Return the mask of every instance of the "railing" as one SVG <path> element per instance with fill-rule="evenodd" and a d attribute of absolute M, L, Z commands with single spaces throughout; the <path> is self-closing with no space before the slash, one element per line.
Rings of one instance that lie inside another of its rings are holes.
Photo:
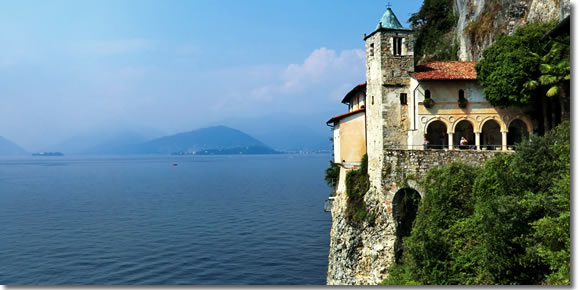
<path fill-rule="evenodd" d="M 386 146 L 385 149 L 396 150 L 450 150 L 448 144 L 442 145 L 434 145 L 428 144 L 430 145 L 415 145 L 393 146 Z M 477 146 L 473 144 L 469 144 L 467 145 L 453 145 L 453 150 L 460 150 L 483 151 L 498 151 L 502 150 L 503 144 L 484 144 L 480 145 L 480 150 L 477 150 Z M 508 152 L 516 149 L 515 145 L 507 145 Z"/>
<path fill-rule="evenodd" d="M 329 196 L 327 200 L 324 203 L 324 211 L 327 212 L 331 212 L 333 200 L 335 199 L 335 196 Z"/>

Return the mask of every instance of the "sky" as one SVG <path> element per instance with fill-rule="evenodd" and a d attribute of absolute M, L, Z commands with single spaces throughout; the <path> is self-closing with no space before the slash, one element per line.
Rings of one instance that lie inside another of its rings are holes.
<path fill-rule="evenodd" d="M 352 87 L 365 81 L 365 60 L 363 34 L 373 32 L 386 8 L 387 1 L 306 0 L 286 1 L 209 1 L 147 0 L 39 1 L 0 1 L 0 134 L 29 150 L 38 150 L 72 137 L 100 130 L 136 130 L 152 135 L 172 134 L 218 124 L 224 120 L 279 115 L 320 117 L 321 127 L 331 116 L 346 112 L 346 107 L 339 102 Z M 409 27 L 408 18 L 420 8 L 422 0 L 391 1 L 391 7 L 404 27 Z"/>

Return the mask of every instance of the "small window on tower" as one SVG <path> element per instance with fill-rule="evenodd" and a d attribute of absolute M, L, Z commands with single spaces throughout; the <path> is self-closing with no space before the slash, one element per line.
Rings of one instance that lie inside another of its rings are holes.
<path fill-rule="evenodd" d="M 370 46 L 370 56 L 374 56 L 374 43 L 371 43 Z"/>
<path fill-rule="evenodd" d="M 401 105 L 407 105 L 407 94 L 405 93 L 401 93 L 400 95 L 400 99 Z"/>
<path fill-rule="evenodd" d="M 398 37 L 393 37 L 393 55 L 397 55 L 398 56 L 402 55 L 402 38 Z"/>

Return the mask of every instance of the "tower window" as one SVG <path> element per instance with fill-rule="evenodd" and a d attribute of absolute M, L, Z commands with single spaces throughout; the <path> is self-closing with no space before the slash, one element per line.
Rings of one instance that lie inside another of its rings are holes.
<path fill-rule="evenodd" d="M 402 55 L 402 38 L 398 37 L 393 37 L 393 55 L 398 55 L 398 56 Z"/>
<path fill-rule="evenodd" d="M 407 105 L 407 94 L 405 93 L 401 93 L 400 95 L 400 99 L 401 105 Z"/>
<path fill-rule="evenodd" d="M 374 43 L 371 43 L 370 46 L 370 56 L 374 56 Z"/>

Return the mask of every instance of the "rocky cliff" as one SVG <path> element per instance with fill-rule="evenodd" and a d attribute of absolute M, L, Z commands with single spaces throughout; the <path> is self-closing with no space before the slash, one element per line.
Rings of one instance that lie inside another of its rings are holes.
<path fill-rule="evenodd" d="M 491 44 L 499 34 L 505 33 L 510 34 L 514 32 L 519 26 L 536 21 L 549 21 L 555 19 L 561 19 L 570 14 L 570 0 L 454 0 L 454 11 L 458 17 L 457 25 L 454 30 L 455 34 L 455 40 L 458 44 L 458 57 L 460 60 L 473 61 L 479 61 L 483 50 Z"/>

